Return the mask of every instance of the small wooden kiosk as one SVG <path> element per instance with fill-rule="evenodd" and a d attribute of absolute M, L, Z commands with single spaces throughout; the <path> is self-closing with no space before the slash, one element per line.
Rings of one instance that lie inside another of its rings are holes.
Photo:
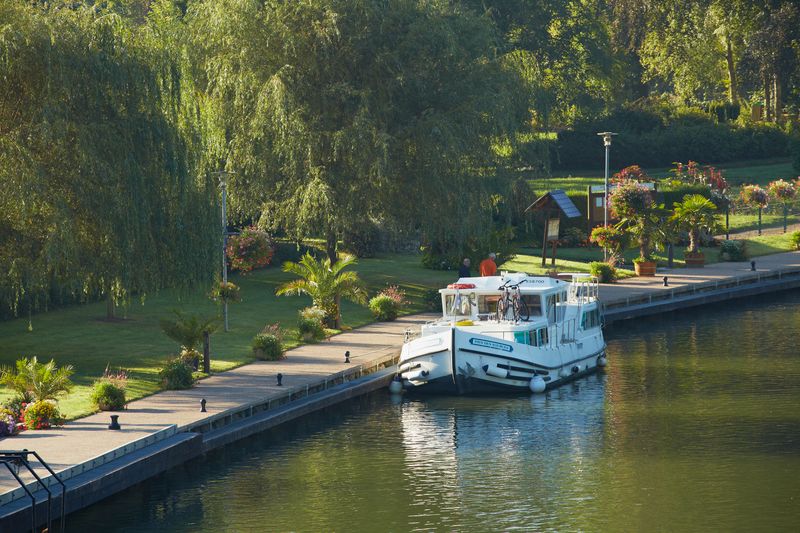
<path fill-rule="evenodd" d="M 551 265 L 555 265 L 557 246 L 559 235 L 561 213 L 567 218 L 581 217 L 581 213 L 563 190 L 555 190 L 547 193 L 539 198 L 524 211 L 532 211 L 540 212 L 544 214 L 544 232 L 542 254 L 542 267 L 546 265 L 548 242 L 552 245 L 552 254 Z"/>

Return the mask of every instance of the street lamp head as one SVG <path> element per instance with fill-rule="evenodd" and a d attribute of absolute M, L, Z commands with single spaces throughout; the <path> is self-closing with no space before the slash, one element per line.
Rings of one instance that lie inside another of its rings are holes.
<path fill-rule="evenodd" d="M 227 179 L 228 175 L 235 175 L 236 173 L 232 171 L 220 170 L 222 171 L 217 171 L 210 173 L 217 177 L 219 181 L 219 185 L 221 188 L 225 188 L 227 184 Z"/>
<path fill-rule="evenodd" d="M 604 146 L 607 147 L 611 147 L 612 137 L 618 135 L 617 133 L 611 132 L 599 132 L 601 133 L 597 133 L 597 135 L 602 137 L 603 138 Z"/>

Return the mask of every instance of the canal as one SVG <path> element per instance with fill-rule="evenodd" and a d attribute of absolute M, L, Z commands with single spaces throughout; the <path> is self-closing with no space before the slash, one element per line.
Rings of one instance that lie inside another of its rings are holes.
<path fill-rule="evenodd" d="M 795 531 L 800 518 L 800 294 L 796 290 L 782 296 L 727 303 L 722 309 L 705 308 L 616 325 L 607 332 L 609 363 L 607 371 L 539 396 L 464 398 L 395 399 L 379 392 L 212 453 L 68 517 L 68 531 L 122 531 L 126 532 L 377 531 Z"/>

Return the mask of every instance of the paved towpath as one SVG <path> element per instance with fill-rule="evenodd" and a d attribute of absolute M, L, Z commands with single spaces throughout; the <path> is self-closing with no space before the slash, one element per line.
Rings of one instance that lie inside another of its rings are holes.
<path fill-rule="evenodd" d="M 120 413 L 121 431 L 108 431 L 109 413 L 101 413 L 68 423 L 62 428 L 43 431 L 27 431 L 15 437 L 0 441 L 0 449 L 34 449 L 58 471 L 83 462 L 162 430 L 173 424 L 181 428 L 208 418 L 228 409 L 255 401 L 284 395 L 287 387 L 309 384 L 346 369 L 369 364 L 390 354 L 399 352 L 406 328 L 414 328 L 435 317 L 431 315 L 416 315 L 401 318 L 394 322 L 373 324 L 335 336 L 321 343 L 302 346 L 288 352 L 285 360 L 274 362 L 257 362 L 202 380 L 191 390 L 162 392 L 130 403 L 127 410 Z M 741 277 L 753 277 L 749 262 L 739 263 L 721 263 L 693 269 L 660 269 L 655 278 L 629 278 L 615 284 L 600 286 L 600 297 L 606 304 L 692 284 Z M 758 272 L 800 268 L 800 252 L 790 252 L 755 258 Z M 15 487 L 12 480 L 0 473 L 0 494 Z M 284 387 L 277 387 L 276 375 L 280 371 L 284 376 Z M 207 413 L 200 413 L 199 402 L 204 397 L 207 401 Z M 351 364 L 344 364 L 344 353 L 348 349 L 351 353 Z M 669 277 L 669 287 L 663 287 L 663 275 Z"/>
<path fill-rule="evenodd" d="M 287 388 L 311 383 L 350 368 L 365 366 L 388 355 L 399 352 L 406 328 L 416 328 L 435 316 L 422 314 L 400 318 L 393 322 L 376 323 L 334 336 L 320 343 L 304 345 L 288 352 L 286 359 L 273 362 L 259 361 L 201 380 L 192 389 L 181 391 L 165 391 L 130 403 L 127 410 L 118 413 L 122 431 L 108 431 L 109 413 L 100 413 L 67 423 L 61 428 L 39 431 L 26 431 L 14 437 L 0 440 L 0 449 L 36 450 L 57 472 L 131 443 L 174 424 L 180 428 L 213 416 L 228 409 L 259 400 L 286 395 Z M 0 473 L 0 494 L 17 486 L 8 475 Z M 204 397 L 207 401 L 207 413 L 200 413 L 200 401 Z M 276 377 L 277 372 L 283 373 L 283 386 L 278 388 Z M 350 364 L 344 362 L 344 351 L 350 351 Z"/>
<path fill-rule="evenodd" d="M 613 284 L 604 284 L 600 286 L 600 299 L 607 304 L 647 294 L 681 288 L 691 284 L 722 281 L 737 277 L 747 278 L 752 277 L 751 264 L 747 262 L 734 262 L 716 263 L 700 268 L 679 268 L 671 269 L 659 268 L 655 277 L 637 277 L 627 278 Z M 757 257 L 753 259 L 756 263 L 756 272 L 764 273 L 777 270 L 792 269 L 800 269 L 800 252 L 796 251 Z M 663 276 L 668 276 L 668 287 L 663 286 Z"/>

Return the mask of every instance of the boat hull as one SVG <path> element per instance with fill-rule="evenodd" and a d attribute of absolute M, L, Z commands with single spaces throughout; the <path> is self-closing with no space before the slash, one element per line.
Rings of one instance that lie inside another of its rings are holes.
<path fill-rule="evenodd" d="M 439 340 L 435 341 L 427 337 L 413 341 L 404 346 L 399 367 L 405 390 L 430 394 L 469 395 L 530 392 L 531 380 L 538 376 L 543 380 L 547 390 L 597 371 L 599 358 L 605 354 L 605 347 L 600 334 L 594 343 L 586 341 L 572 346 L 561 346 L 554 348 L 538 348 L 473 333 L 455 327 L 450 331 L 437 334 Z"/>

